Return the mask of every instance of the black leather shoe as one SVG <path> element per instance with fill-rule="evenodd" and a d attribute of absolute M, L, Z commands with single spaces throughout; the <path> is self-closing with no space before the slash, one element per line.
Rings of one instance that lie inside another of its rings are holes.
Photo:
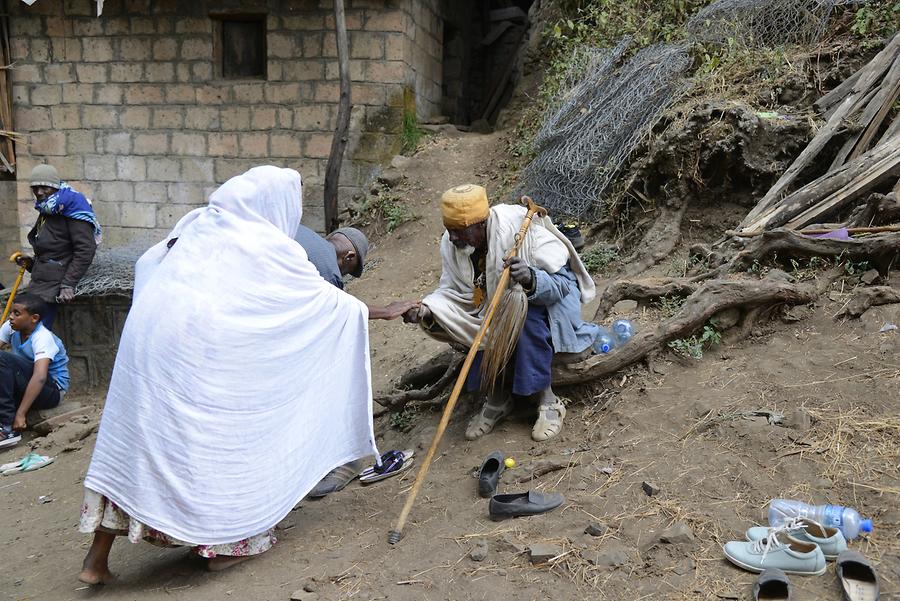
<path fill-rule="evenodd" d="M 512 517 L 536 515 L 547 512 L 561 505 L 565 500 L 562 494 L 556 493 L 550 493 L 546 494 L 532 490 L 524 493 L 494 495 L 491 499 L 489 505 L 489 512 L 492 520 L 497 521 Z"/>
<path fill-rule="evenodd" d="M 487 456 L 484 461 L 479 472 L 478 485 L 478 495 L 483 498 L 491 498 L 495 493 L 499 482 L 500 476 L 505 469 L 504 458 L 503 454 L 499 451 L 494 451 Z"/>

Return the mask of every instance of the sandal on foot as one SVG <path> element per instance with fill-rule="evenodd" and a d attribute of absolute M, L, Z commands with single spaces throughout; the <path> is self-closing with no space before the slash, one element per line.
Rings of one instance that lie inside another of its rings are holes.
<path fill-rule="evenodd" d="M 498 405 L 491 403 L 497 400 L 491 397 L 485 403 L 480 410 L 470 421 L 466 429 L 465 436 L 467 440 L 475 440 L 491 432 L 499 421 L 511 413 L 513 408 L 513 402 L 511 398 L 507 396 L 502 404 Z"/>
<path fill-rule="evenodd" d="M 533 428 L 532 435 L 533 440 L 538 441 L 545 441 L 559 434 L 562 429 L 563 421 L 566 414 L 565 405 L 557 398 L 552 404 L 538 406 L 538 418 L 535 423 Z"/>

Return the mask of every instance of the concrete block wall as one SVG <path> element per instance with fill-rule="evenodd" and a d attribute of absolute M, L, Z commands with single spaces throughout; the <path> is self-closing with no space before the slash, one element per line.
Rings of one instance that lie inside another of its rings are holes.
<path fill-rule="evenodd" d="M 332 7 L 330 0 L 194 0 L 106 0 L 102 17 L 94 17 L 94 0 L 40 0 L 32 6 L 10 1 L 15 129 L 28 137 L 18 148 L 17 220 L 21 245 L 35 218 L 27 177 L 35 163 L 54 163 L 63 178 L 92 198 L 109 247 L 140 240 L 159 240 L 184 213 L 205 203 L 207 195 L 228 178 L 256 165 L 268 163 L 299 169 L 304 181 L 304 220 L 314 227 L 322 227 L 322 185 L 337 111 L 338 71 Z M 437 13 L 438 0 L 350 0 L 347 5 L 353 109 L 350 140 L 341 177 L 341 199 L 346 202 L 398 148 L 405 91 L 413 89 L 420 118 L 438 112 L 440 101 L 440 20 Z M 265 13 L 267 36 L 267 79 L 224 80 L 217 77 L 213 59 L 216 27 L 210 13 Z"/>

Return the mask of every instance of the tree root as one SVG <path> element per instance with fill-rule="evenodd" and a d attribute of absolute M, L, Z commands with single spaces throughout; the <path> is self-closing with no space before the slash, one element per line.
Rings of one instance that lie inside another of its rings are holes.
<path fill-rule="evenodd" d="M 748 280 L 714 280 L 707 282 L 689 296 L 679 312 L 653 330 L 638 334 L 627 344 L 607 355 L 598 355 L 576 364 L 555 367 L 553 371 L 553 385 L 565 385 L 580 384 L 606 376 L 642 359 L 669 341 L 689 335 L 702 326 L 714 315 L 726 308 L 764 306 L 782 303 L 795 304 L 805 304 L 817 298 L 814 289 L 809 286 L 780 281 Z"/>
<path fill-rule="evenodd" d="M 806 237 L 792 230 L 779 229 L 765 232 L 760 236 L 752 239 L 745 249 L 737 254 L 727 265 L 727 271 L 744 271 L 755 262 L 760 262 L 773 255 L 780 257 L 804 257 L 823 256 L 842 257 L 853 260 L 869 260 L 884 276 L 900 250 L 900 233 L 889 233 L 872 235 L 858 239 L 846 240 Z"/>
<path fill-rule="evenodd" d="M 638 251 L 622 262 L 628 266 L 622 275 L 623 278 L 631 278 L 645 271 L 671 254 L 681 237 L 681 222 L 687 206 L 687 202 L 683 202 L 676 210 L 666 207 L 661 208 L 660 215 L 642 239 L 638 247 Z"/>
<path fill-rule="evenodd" d="M 614 305 L 622 300 L 629 299 L 640 301 L 653 300 L 667 296 L 678 296 L 682 297 L 690 295 L 696 290 L 697 286 L 683 279 L 656 282 L 650 281 L 618 281 L 611 284 L 603 291 L 599 304 L 594 316 L 593 321 L 597 322 L 605 319 Z"/>
<path fill-rule="evenodd" d="M 401 391 L 377 397 L 373 400 L 382 406 L 394 410 L 402 409 L 410 401 L 426 401 L 436 398 L 450 384 L 456 379 L 465 357 L 449 348 L 448 351 L 440 355 L 425 365 L 414 369 L 407 373 L 401 380 L 415 378 L 411 374 L 433 370 L 435 365 L 441 365 L 436 361 L 442 357 L 448 356 L 449 360 L 441 376 L 431 384 L 419 389 Z"/>
<path fill-rule="evenodd" d="M 845 317 L 858 318 L 870 308 L 876 306 L 896 303 L 900 303 L 900 294 L 890 286 L 871 286 L 857 289 L 854 294 L 848 302 L 835 316 L 835 318 L 841 318 Z"/>

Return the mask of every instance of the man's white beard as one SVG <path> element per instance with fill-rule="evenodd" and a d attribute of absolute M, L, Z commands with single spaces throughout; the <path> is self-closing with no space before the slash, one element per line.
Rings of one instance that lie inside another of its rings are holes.
<path fill-rule="evenodd" d="M 476 250 L 475 246 L 467 245 L 462 248 L 457 247 L 457 251 L 461 253 L 467 257 L 471 257 Z"/>

